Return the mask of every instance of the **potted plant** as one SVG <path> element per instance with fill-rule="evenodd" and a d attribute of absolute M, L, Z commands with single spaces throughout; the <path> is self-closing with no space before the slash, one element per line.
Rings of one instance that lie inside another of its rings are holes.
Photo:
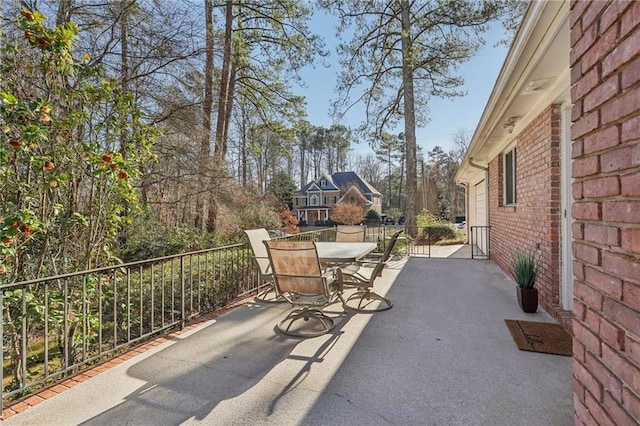
<path fill-rule="evenodd" d="M 536 313 L 538 306 L 538 290 L 534 287 L 538 271 L 538 267 L 535 261 L 534 254 L 518 250 L 514 255 L 512 261 L 512 272 L 517 285 L 517 294 L 518 302 L 522 310 L 526 313 Z"/>

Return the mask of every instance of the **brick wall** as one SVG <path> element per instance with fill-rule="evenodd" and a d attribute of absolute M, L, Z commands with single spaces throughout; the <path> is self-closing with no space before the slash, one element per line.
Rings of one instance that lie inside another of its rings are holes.
<path fill-rule="evenodd" d="M 496 157 L 489 165 L 489 214 L 491 229 L 490 236 L 491 258 L 504 270 L 509 271 L 513 253 L 518 249 L 528 250 L 534 253 L 539 263 L 540 270 L 536 285 L 539 292 L 539 301 L 545 310 L 566 324 L 560 303 L 560 199 L 560 107 L 552 104 L 537 117 L 518 135 L 516 145 L 516 204 L 512 206 L 503 206 L 503 155 Z"/>
<path fill-rule="evenodd" d="M 626 1 L 579 2 L 571 4 L 571 48 L 573 172 L 574 262 L 574 333 L 573 380 L 576 424 L 608 424 L 623 425 L 640 424 L 640 25 L 640 2 Z"/>

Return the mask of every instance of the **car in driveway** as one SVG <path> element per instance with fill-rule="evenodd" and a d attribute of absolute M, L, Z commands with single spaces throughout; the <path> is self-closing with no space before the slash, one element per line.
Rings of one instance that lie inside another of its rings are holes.
<path fill-rule="evenodd" d="M 391 216 L 386 216 L 385 218 L 384 216 L 383 224 L 386 225 L 395 225 L 395 218 Z"/>

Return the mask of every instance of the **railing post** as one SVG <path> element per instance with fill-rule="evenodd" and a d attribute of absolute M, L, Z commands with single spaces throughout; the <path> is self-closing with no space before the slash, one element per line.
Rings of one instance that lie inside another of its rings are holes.
<path fill-rule="evenodd" d="M 185 275 L 184 260 L 184 256 L 180 256 L 180 275 L 181 297 L 181 314 L 180 329 L 183 329 L 185 325 L 185 317 L 186 313 L 185 306 Z"/>
<path fill-rule="evenodd" d="M 4 326 L 3 328 L 4 320 L 3 322 L 4 314 L 3 310 L 4 308 L 3 290 L 0 289 L 0 342 L 4 342 Z M 3 412 L 4 390 L 4 385 L 0 385 L 0 416 Z M 4 345 L 0 343 L 0 360 L 4 360 L 4 350 L 3 352 Z M 2 375 L 3 382 L 4 380 L 4 372 Z"/>
<path fill-rule="evenodd" d="M 471 253 L 471 258 L 474 259 L 475 248 L 474 241 L 474 234 L 475 228 L 474 226 L 470 226 L 470 235 Z"/>
<path fill-rule="evenodd" d="M 490 258 L 490 237 L 489 239 L 490 226 L 470 226 L 470 243 L 472 252 L 471 254 L 472 260 L 476 257 L 482 257 L 488 259 Z"/>

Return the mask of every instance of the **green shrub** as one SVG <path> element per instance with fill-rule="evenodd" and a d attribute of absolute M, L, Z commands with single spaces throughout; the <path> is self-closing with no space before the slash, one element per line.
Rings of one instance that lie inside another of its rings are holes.
<path fill-rule="evenodd" d="M 443 239 L 437 242 L 436 245 L 440 246 L 453 245 L 464 244 L 465 240 L 460 238 L 458 235 L 456 238 L 448 239 Z"/>
<path fill-rule="evenodd" d="M 380 224 L 381 220 L 381 218 L 377 211 L 376 211 L 372 209 L 368 210 L 366 214 L 365 221 L 368 225 L 376 225 Z"/>
<path fill-rule="evenodd" d="M 412 237 L 410 235 L 403 233 L 398 239 L 392 251 L 392 255 L 403 255 L 408 252 L 407 246 L 410 246 L 413 241 Z"/>
<path fill-rule="evenodd" d="M 434 244 L 440 240 L 455 239 L 457 236 L 455 230 L 450 224 L 435 224 L 424 228 L 421 234 L 421 238 L 424 242 Z"/>
<path fill-rule="evenodd" d="M 416 218 L 416 223 L 418 227 L 419 228 L 420 228 L 433 225 L 438 223 L 439 222 L 437 218 L 431 213 L 427 210 L 423 210 Z"/>
<path fill-rule="evenodd" d="M 435 244 L 441 241 L 457 241 L 455 242 L 442 243 L 441 245 L 450 244 L 459 244 L 464 243 L 464 238 L 458 235 L 457 231 L 450 222 L 443 220 L 437 219 L 432 213 L 427 210 L 423 210 L 422 213 L 417 216 L 416 221 L 418 229 L 418 235 L 416 239 L 416 244 Z"/>
<path fill-rule="evenodd" d="M 265 203 L 249 204 L 242 210 L 238 216 L 238 226 L 242 229 L 253 229 L 257 228 L 274 229 L 281 229 L 281 223 L 277 212 L 269 205 Z"/>
<path fill-rule="evenodd" d="M 151 213 L 147 213 L 142 217 L 133 220 L 126 240 L 119 251 L 119 257 L 125 262 L 142 260 L 176 254 L 182 252 L 196 244 L 198 239 L 198 234 L 196 230 L 186 226 L 178 226 L 170 228 Z"/>

